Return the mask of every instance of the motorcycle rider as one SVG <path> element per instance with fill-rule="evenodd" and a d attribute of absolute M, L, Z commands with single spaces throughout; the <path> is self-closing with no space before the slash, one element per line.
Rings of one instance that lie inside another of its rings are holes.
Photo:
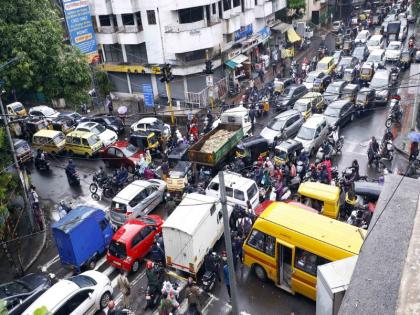
<path fill-rule="evenodd" d="M 388 141 L 393 141 L 394 136 L 393 135 L 390 128 L 386 128 L 386 130 L 382 139 L 382 144 L 383 144 Z"/>
<path fill-rule="evenodd" d="M 369 144 L 368 153 L 368 165 L 370 166 L 372 163 L 375 156 L 379 154 L 379 145 L 377 142 L 375 137 L 373 136 Z"/>
<path fill-rule="evenodd" d="M 218 256 L 216 252 L 210 252 L 205 256 L 204 260 L 204 264 L 205 270 L 215 274 L 216 275 L 219 282 L 221 282 L 220 269 L 220 257 Z"/>
<path fill-rule="evenodd" d="M 199 298 L 200 294 L 200 290 L 198 286 L 194 285 L 192 277 L 189 277 L 188 280 L 187 287 L 185 291 L 185 294 L 188 300 L 188 310 L 196 309 L 195 310 L 197 315 L 198 314 L 202 314 L 201 309 L 202 309 L 200 300 Z"/>
<path fill-rule="evenodd" d="M 146 274 L 148 282 L 148 286 L 150 287 L 150 294 L 154 294 L 160 291 L 160 287 L 161 288 L 163 283 L 163 279 L 162 274 L 152 261 L 147 261 L 146 266 Z"/>
<path fill-rule="evenodd" d="M 319 177 L 319 176 L 318 172 L 314 163 L 311 163 L 310 168 L 310 179 L 313 181 L 317 181 Z"/>
<path fill-rule="evenodd" d="M 37 167 L 41 167 L 45 166 L 46 160 L 46 154 L 42 149 L 38 149 L 37 152 L 37 154 L 35 160 L 35 164 L 39 166 Z"/>
<path fill-rule="evenodd" d="M 392 99 L 391 108 L 391 116 L 395 116 L 397 119 L 397 121 L 401 121 L 402 115 L 402 111 L 400 107 L 400 99 L 396 98 L 394 98 Z"/>
<path fill-rule="evenodd" d="M 359 169 L 359 165 L 357 159 L 353 160 L 351 167 L 352 167 L 354 176 L 353 177 L 354 181 L 356 181 L 360 179 Z"/>
<path fill-rule="evenodd" d="M 71 158 L 68 162 L 68 163 L 65 169 L 66 173 L 67 176 L 70 177 L 75 177 L 76 173 L 76 168 L 75 164 L 74 164 L 72 159 Z"/>
<path fill-rule="evenodd" d="M 128 172 L 126 168 L 122 165 L 120 169 L 118 171 L 116 175 L 116 184 L 121 187 L 123 187 L 126 182 L 128 178 Z"/>
<path fill-rule="evenodd" d="M 322 164 L 319 170 L 319 178 L 320 182 L 325 184 L 329 184 L 329 179 L 328 172 L 326 164 Z"/>

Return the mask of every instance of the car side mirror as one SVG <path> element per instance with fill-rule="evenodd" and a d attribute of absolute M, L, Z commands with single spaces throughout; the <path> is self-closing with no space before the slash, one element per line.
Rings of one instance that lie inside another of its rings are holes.
<path fill-rule="evenodd" d="M 90 299 L 93 299 L 93 295 L 90 291 L 90 293 L 88 293 Z"/>

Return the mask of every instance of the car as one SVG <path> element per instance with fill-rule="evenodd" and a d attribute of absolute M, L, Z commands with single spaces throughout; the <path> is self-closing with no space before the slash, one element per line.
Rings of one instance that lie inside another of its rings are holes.
<path fill-rule="evenodd" d="M 43 307 L 48 310 L 48 314 L 63 315 L 74 315 L 92 313 L 97 310 L 105 309 L 112 296 L 113 290 L 110 279 L 103 273 L 94 270 L 90 270 L 69 278 L 60 280 L 45 292 L 23 312 L 23 315 L 35 315 L 37 310 Z"/>
<path fill-rule="evenodd" d="M 366 44 L 369 39 L 371 35 L 369 30 L 361 30 L 357 35 L 354 41 L 356 45 L 361 44 Z"/>
<path fill-rule="evenodd" d="M 163 221 L 158 215 L 150 215 L 135 219 L 129 220 L 115 232 L 111 241 L 106 257 L 109 264 L 117 268 L 133 273 L 137 272 L 140 266 L 141 259 L 143 259 L 151 249 L 151 248 L 154 243 L 155 236 L 161 233 Z"/>
<path fill-rule="evenodd" d="M 329 131 L 328 123 L 324 115 L 318 114 L 314 114 L 303 124 L 294 140 L 301 142 L 305 151 L 308 152 L 311 156 L 315 155 L 316 151 L 325 139 Z"/>
<path fill-rule="evenodd" d="M 119 167 L 123 166 L 129 171 L 127 172 L 133 173 L 135 169 L 137 163 L 140 159 L 140 157 L 143 152 L 131 144 L 127 141 L 117 141 L 112 144 L 104 148 L 100 151 L 99 156 L 103 159 L 104 163 L 107 167 Z"/>
<path fill-rule="evenodd" d="M 344 55 L 344 52 L 341 50 L 335 50 L 332 55 L 332 58 L 333 56 L 335 66 L 337 66 L 341 59 Z"/>
<path fill-rule="evenodd" d="M 366 45 L 360 45 L 362 46 L 357 46 L 353 51 L 352 56 L 357 58 L 359 60 L 359 64 L 360 63 L 364 62 L 367 58 L 369 54 L 368 47 L 367 49 Z"/>
<path fill-rule="evenodd" d="M 41 106 L 36 106 L 29 109 L 29 116 L 33 118 L 42 119 L 53 119 L 58 117 L 60 113 L 52 108 L 48 106 L 44 105 L 39 105 Z"/>
<path fill-rule="evenodd" d="M 131 125 L 130 130 L 131 128 L 131 132 L 144 131 L 152 131 L 156 133 L 160 136 L 161 135 L 169 135 L 170 133 L 170 126 L 167 124 L 163 123 L 163 121 L 157 118 L 151 117 L 146 117 L 148 118 L 143 118 Z"/>
<path fill-rule="evenodd" d="M 391 41 L 388 45 L 385 52 L 385 60 L 386 62 L 395 61 L 399 61 L 400 59 L 402 47 L 402 43 L 399 41 Z"/>
<path fill-rule="evenodd" d="M 51 279 L 48 275 L 40 273 L 30 273 L 18 279 L 0 285 L 0 299 L 4 301 L 7 310 L 7 314 L 12 315 L 22 314 L 23 311 L 30 305 L 52 285 Z"/>
<path fill-rule="evenodd" d="M 388 101 L 389 96 L 390 76 L 391 75 L 389 70 L 385 69 L 378 69 L 373 76 L 371 81 L 370 84 L 370 88 L 376 89 L 375 90 L 375 102 L 378 103 L 385 103 L 385 105 Z"/>
<path fill-rule="evenodd" d="M 166 181 L 155 179 L 149 180 L 135 180 L 119 192 L 112 200 L 110 214 L 111 224 L 114 226 L 122 226 L 128 219 L 138 218 L 149 213 L 155 209 L 158 205 L 164 201 L 167 188 Z"/>
<path fill-rule="evenodd" d="M 307 88 L 306 87 L 302 85 L 293 84 L 284 89 L 283 93 L 277 98 L 277 101 L 276 106 L 277 110 L 285 111 L 286 110 L 292 108 L 297 99 L 298 99 L 307 92 Z"/>
<path fill-rule="evenodd" d="M 332 26 L 332 31 L 336 33 L 342 28 L 344 27 L 344 23 L 341 21 L 333 21 Z"/>
<path fill-rule="evenodd" d="M 63 118 L 67 120 L 71 121 L 71 126 L 76 126 L 79 124 L 83 117 L 78 113 L 73 111 L 74 112 L 61 112 L 58 117 L 61 118 Z"/>
<path fill-rule="evenodd" d="M 400 19 L 401 22 L 400 31 L 398 38 L 403 42 L 406 40 L 408 33 L 408 24 L 407 19 Z"/>
<path fill-rule="evenodd" d="M 339 80 L 331 83 L 327 88 L 324 93 L 324 98 L 327 104 L 328 104 L 339 99 L 342 95 L 343 90 L 344 88 L 348 83 L 348 82 L 343 80 Z"/>
<path fill-rule="evenodd" d="M 342 58 L 338 64 L 335 71 L 337 76 L 340 77 L 342 77 L 346 68 L 355 68 L 359 61 L 356 57 L 346 56 L 347 57 L 342 57 Z"/>
<path fill-rule="evenodd" d="M 76 128 L 76 131 L 83 131 L 90 132 L 96 135 L 102 142 L 105 147 L 106 147 L 118 140 L 118 136 L 117 136 L 116 132 L 113 131 L 108 129 L 102 125 L 98 123 L 94 122 L 82 122 L 84 123 L 80 123 Z"/>
<path fill-rule="evenodd" d="M 317 80 L 321 80 L 322 84 L 326 83 L 324 81 L 329 79 L 331 82 L 331 77 L 329 76 L 324 72 L 319 70 L 320 71 L 315 71 L 309 72 L 303 84 L 308 90 L 312 90 L 313 86 L 314 88 L 314 84 Z"/>
<path fill-rule="evenodd" d="M 374 34 L 367 42 L 367 46 L 369 53 L 377 49 L 383 49 L 385 46 L 386 41 L 383 35 L 378 34 Z"/>
<path fill-rule="evenodd" d="M 13 138 L 12 141 L 13 141 L 13 145 L 15 150 L 17 159 L 19 163 L 19 164 L 23 164 L 33 159 L 32 151 L 30 146 L 29 145 L 26 141 L 21 139 Z"/>
<path fill-rule="evenodd" d="M 306 121 L 312 114 L 312 113 L 321 112 L 324 110 L 325 106 L 325 101 L 321 93 L 317 92 L 309 92 L 303 96 L 298 100 L 296 102 L 293 109 L 297 110 L 302 113 L 303 116 Z"/>
<path fill-rule="evenodd" d="M 276 137 L 282 137 L 285 139 L 287 139 L 295 136 L 304 122 L 304 120 L 300 112 L 292 109 L 281 113 L 268 122 L 267 126 L 260 132 L 260 135 L 267 140 L 269 144 L 273 144 Z"/>
<path fill-rule="evenodd" d="M 383 67 L 385 64 L 384 57 L 385 59 L 385 50 L 383 49 L 374 49 L 369 55 L 366 61 L 367 62 L 371 62 L 374 64 L 374 68 L 375 70 L 379 67 Z"/>
<path fill-rule="evenodd" d="M 349 122 L 354 120 L 355 115 L 353 102 L 346 100 L 339 100 L 333 102 L 328 105 L 324 113 L 323 113 L 326 118 L 328 124 L 332 127 L 342 127 Z"/>
<path fill-rule="evenodd" d="M 274 79 L 274 92 L 281 93 L 285 90 L 284 89 L 294 83 L 294 82 L 293 78 L 278 78 L 278 77 Z"/>
<path fill-rule="evenodd" d="M 97 114 L 97 115 L 82 118 L 80 122 L 87 122 L 89 121 L 96 122 L 113 131 L 117 133 L 117 134 L 121 134 L 124 132 L 125 128 L 123 122 L 118 118 L 114 116 L 101 114 Z"/>

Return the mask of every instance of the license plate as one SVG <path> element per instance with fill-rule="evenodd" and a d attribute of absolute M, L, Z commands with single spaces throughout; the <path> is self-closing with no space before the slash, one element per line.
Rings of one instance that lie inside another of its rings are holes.
<path fill-rule="evenodd" d="M 113 263 L 118 266 L 121 266 L 121 263 L 117 261 L 114 261 Z"/>
<path fill-rule="evenodd" d="M 151 298 L 148 294 L 146 297 L 146 300 L 150 300 Z"/>

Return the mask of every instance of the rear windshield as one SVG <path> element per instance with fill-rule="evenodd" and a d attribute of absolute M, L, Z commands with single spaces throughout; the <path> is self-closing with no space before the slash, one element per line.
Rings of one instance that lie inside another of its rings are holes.
<path fill-rule="evenodd" d="M 112 200 L 111 209 L 111 210 L 117 212 L 121 213 L 125 213 L 127 212 L 127 208 L 126 204 L 121 203 L 113 201 Z"/>
<path fill-rule="evenodd" d="M 95 286 L 97 284 L 95 280 L 85 275 L 76 275 L 78 276 L 71 277 L 69 280 L 77 284 L 80 288 L 89 287 Z"/>
<path fill-rule="evenodd" d="M 112 240 L 109 246 L 109 251 L 111 255 L 120 259 L 125 259 L 127 255 L 126 253 L 126 249 L 125 244 Z"/>
<path fill-rule="evenodd" d="M 99 138 L 95 135 L 91 135 L 87 140 L 90 146 L 95 145 L 99 140 Z"/>

